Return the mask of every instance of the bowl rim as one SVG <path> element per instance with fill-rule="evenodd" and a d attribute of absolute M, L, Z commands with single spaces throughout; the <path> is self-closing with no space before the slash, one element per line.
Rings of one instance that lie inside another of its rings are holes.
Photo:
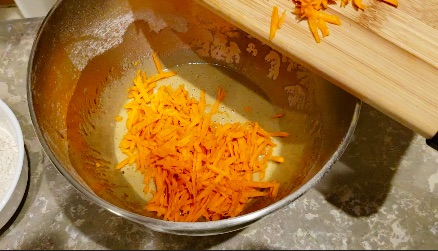
<path fill-rule="evenodd" d="M 43 149 L 56 169 L 80 192 L 95 203 L 100 206 L 116 215 L 157 231 L 168 233 L 183 235 L 192 235 L 196 236 L 220 234 L 235 231 L 268 215 L 290 204 L 304 194 L 318 183 L 334 164 L 342 155 L 350 142 L 359 119 L 362 101 L 355 96 L 356 101 L 354 109 L 347 133 L 344 136 L 335 151 L 330 158 L 316 174 L 297 190 L 280 200 L 266 207 L 250 213 L 230 218 L 215 221 L 201 222 L 175 222 L 143 216 L 126 210 L 116 206 L 108 202 L 82 186 L 63 166 L 50 148 L 46 141 L 38 122 L 33 106 L 32 93 L 31 87 L 35 56 L 42 33 L 56 9 L 65 1 L 63 0 L 58 0 L 43 20 L 36 35 L 30 54 L 28 64 L 26 84 L 28 105 L 31 119 L 34 126 L 35 132 L 41 144 Z M 242 226 L 238 228 L 234 227 Z"/>
<path fill-rule="evenodd" d="M 0 99 L 0 109 L 6 114 L 7 120 L 11 123 L 14 130 L 15 135 L 12 135 L 16 142 L 18 151 L 17 160 L 15 164 L 15 171 L 13 177 L 4 197 L 0 199 L 0 212 L 2 211 L 7 203 L 11 198 L 16 187 L 22 172 L 24 157 L 24 142 L 22 130 L 17 118 L 11 109 L 4 101 Z"/>

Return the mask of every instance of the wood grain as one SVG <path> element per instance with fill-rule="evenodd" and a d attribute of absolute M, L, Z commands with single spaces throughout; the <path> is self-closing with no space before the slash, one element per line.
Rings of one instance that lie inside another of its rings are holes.
<path fill-rule="evenodd" d="M 395 8 L 379 1 L 363 1 L 369 6 L 365 12 L 354 10 L 350 5 L 342 8 L 332 4 L 326 12 L 338 15 L 342 22 L 341 26 L 329 25 L 330 35 L 317 44 L 314 40 L 305 21 L 299 22 L 294 15 L 289 12 L 284 24 L 272 41 L 268 41 L 270 17 L 273 5 L 277 5 L 281 12 L 286 9 L 292 11 L 294 7 L 291 1 L 283 0 L 196 0 L 203 5 L 243 30 L 317 73 L 416 132 L 427 138 L 433 137 L 438 131 L 438 1 L 399 0 L 399 7 Z"/>

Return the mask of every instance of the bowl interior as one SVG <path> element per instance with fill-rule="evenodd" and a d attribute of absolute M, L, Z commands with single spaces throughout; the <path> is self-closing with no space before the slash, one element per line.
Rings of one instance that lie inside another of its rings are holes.
<path fill-rule="evenodd" d="M 215 100 L 217 86 L 224 87 L 227 95 L 220 108 L 229 114 L 217 115 L 214 119 L 219 122 L 256 121 L 268 131 L 288 131 L 291 136 L 277 140 L 277 153 L 285 158 L 284 163 L 270 165 L 265 179 L 281 182 L 279 194 L 276 198 L 255 200 L 242 213 L 247 214 L 269 206 L 294 193 L 323 169 L 334 153 L 338 151 L 357 114 L 357 99 L 284 56 L 279 52 L 262 43 L 190 0 L 170 0 L 165 5 L 156 1 L 133 0 L 125 1 L 116 0 L 76 1 L 60 1 L 44 22 L 33 51 L 29 73 L 29 87 L 30 109 L 41 141 L 58 168 L 73 181 L 74 185 L 90 192 L 92 199 L 100 198 L 121 209 L 152 218 L 157 218 L 154 214 L 143 209 L 151 195 L 142 192 L 143 185 L 142 177 L 133 167 L 115 171 L 115 167 L 124 157 L 118 147 L 125 130 L 123 122 L 119 123 L 113 119 L 117 116 L 127 117 L 123 106 L 127 101 L 127 89 L 133 85 L 132 80 L 139 69 L 151 74 L 156 73 L 151 53 L 157 52 L 164 68 L 177 72 L 177 76 L 159 83 L 177 86 L 184 83 L 191 95 L 198 97 L 200 90 L 205 90 L 210 104 Z M 284 117 L 274 120 L 270 116 L 284 112 Z"/>

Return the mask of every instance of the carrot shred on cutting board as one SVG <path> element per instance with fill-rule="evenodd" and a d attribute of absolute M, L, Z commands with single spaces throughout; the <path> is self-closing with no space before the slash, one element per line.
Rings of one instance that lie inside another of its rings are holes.
<path fill-rule="evenodd" d="M 328 8 L 329 0 L 291 0 L 295 5 L 295 9 L 293 13 L 298 16 L 302 19 L 307 19 L 308 25 L 311 32 L 316 42 L 319 43 L 321 40 L 319 33 L 319 30 L 323 37 L 328 36 L 329 32 L 327 25 L 329 23 L 337 25 L 342 25 L 339 17 L 325 13 L 324 10 Z M 282 16 L 283 19 L 280 23 L 278 15 L 278 7 L 275 5 L 271 17 L 270 31 L 270 35 L 269 39 L 272 40 L 274 37 L 276 32 L 279 27 L 278 24 L 283 23 L 285 18 Z M 367 6 L 362 3 L 362 0 L 352 0 L 353 4 L 359 9 L 365 11 Z M 398 6 L 398 0 L 380 0 L 396 7 Z M 340 0 L 340 6 L 344 7 L 349 4 L 350 0 Z"/>
<path fill-rule="evenodd" d="M 182 84 L 176 90 L 170 86 L 161 86 L 155 91 L 158 80 L 171 77 L 176 73 L 164 71 L 157 57 L 154 53 L 153 57 L 158 73 L 148 78 L 144 72 L 139 71 L 133 80 L 134 84 L 129 90 L 128 97 L 132 100 L 124 106 L 128 114 L 126 123 L 127 131 L 118 146 L 127 157 L 117 165 L 115 169 L 120 169 L 129 164 L 136 164 L 136 169 L 144 175 L 144 193 L 152 192 L 152 197 L 145 207 L 146 210 L 154 212 L 165 220 L 191 222 L 202 220 L 218 220 L 239 215 L 245 208 L 246 204 L 256 197 L 276 197 L 280 184 L 275 181 L 262 181 L 269 161 L 280 163 L 285 160 L 280 156 L 272 156 L 275 145 L 271 136 L 286 136 L 283 132 L 268 133 L 256 122 L 219 124 L 213 121 L 213 116 L 218 113 L 219 106 L 226 94 L 224 89 L 218 88 L 216 100 L 208 112 L 204 91 L 201 92 L 199 100 L 192 98 Z M 154 189 L 148 186 L 152 179 L 155 185 Z M 260 176 L 259 181 L 252 178 L 256 173 Z"/>
<path fill-rule="evenodd" d="M 281 16 L 279 16 L 278 11 L 278 7 L 274 5 L 271 17 L 270 30 L 270 35 L 269 39 L 271 40 L 274 38 L 277 31 L 277 30 L 281 28 L 285 20 L 286 15 L 286 11 L 283 12 Z"/>
<path fill-rule="evenodd" d="M 398 4 L 398 0 L 381 0 L 383 1 L 393 5 L 394 6 L 396 6 L 397 8 Z"/>
<path fill-rule="evenodd" d="M 279 18 L 278 11 L 278 7 L 276 6 L 274 6 L 273 9 L 271 16 L 270 30 L 270 34 L 269 39 L 272 40 L 275 36 L 276 32 L 278 28 Z"/>

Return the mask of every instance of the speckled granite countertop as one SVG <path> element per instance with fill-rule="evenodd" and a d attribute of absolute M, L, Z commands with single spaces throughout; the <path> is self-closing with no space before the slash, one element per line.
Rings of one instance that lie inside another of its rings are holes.
<path fill-rule="evenodd" d="M 438 249 L 438 153 L 425 145 L 424 139 L 367 105 L 363 106 L 359 123 L 353 140 L 342 157 L 318 185 L 292 204 L 243 230 L 223 235 L 207 237 L 195 237 L 175 236 L 154 232 L 117 216 L 101 208 L 79 193 L 56 169 L 45 154 L 34 132 L 28 109 L 26 95 L 26 75 L 28 58 L 35 35 L 42 20 L 37 19 L 0 22 L 0 98 L 10 105 L 17 116 L 23 129 L 29 161 L 30 175 L 28 190 L 19 209 L 11 220 L 0 232 L 0 249 Z"/>

